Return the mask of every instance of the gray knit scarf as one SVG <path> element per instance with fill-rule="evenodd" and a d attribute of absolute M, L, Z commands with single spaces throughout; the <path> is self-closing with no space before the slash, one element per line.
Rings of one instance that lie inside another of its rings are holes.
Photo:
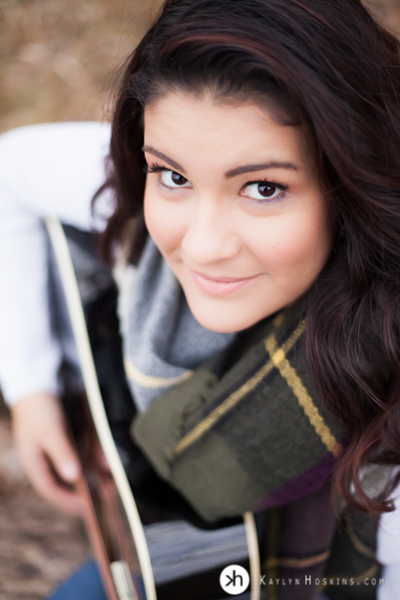
<path fill-rule="evenodd" d="M 119 309 L 122 330 L 125 367 L 128 379 L 138 410 L 143 411 L 158 397 L 172 386 L 190 377 L 192 370 L 223 349 L 234 340 L 235 334 L 222 334 L 208 330 L 199 324 L 191 313 L 182 290 L 175 276 L 150 237 L 147 241 L 137 269 L 128 268 L 121 294 Z"/>

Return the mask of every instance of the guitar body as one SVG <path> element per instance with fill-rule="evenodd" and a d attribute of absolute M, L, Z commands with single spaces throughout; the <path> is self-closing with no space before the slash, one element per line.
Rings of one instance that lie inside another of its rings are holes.
<path fill-rule="evenodd" d="M 150 463 L 130 437 L 129 426 L 136 412 L 125 380 L 118 323 L 115 310 L 117 293 L 110 275 L 108 280 L 103 266 L 97 259 L 91 235 L 66 226 L 67 237 L 58 221 L 48 219 L 46 223 L 64 291 L 72 328 L 78 352 L 85 390 L 69 389 L 68 365 L 64 366 L 65 406 L 84 472 L 79 488 L 85 502 L 85 522 L 109 600 L 219 600 L 235 595 L 241 600 L 257 600 L 261 597 L 258 541 L 254 517 L 248 512 L 243 518 L 226 520 L 211 524 L 203 521 L 181 495 L 158 476 Z M 230 565 L 242 566 L 250 575 L 250 583 L 243 592 L 226 593 L 220 583 L 221 572 Z M 77 286 L 76 273 L 79 282 L 79 252 L 84 259 L 86 278 L 91 260 L 93 265 L 92 288 L 96 269 L 101 273 L 101 284 L 96 296 L 85 302 L 82 282 Z"/>

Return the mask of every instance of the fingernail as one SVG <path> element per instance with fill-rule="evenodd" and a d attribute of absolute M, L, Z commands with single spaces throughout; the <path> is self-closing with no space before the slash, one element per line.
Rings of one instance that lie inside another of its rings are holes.
<path fill-rule="evenodd" d="M 62 465 L 61 469 L 62 475 L 66 480 L 71 480 L 71 481 L 77 478 L 79 474 L 80 471 L 78 463 L 70 462 Z"/>

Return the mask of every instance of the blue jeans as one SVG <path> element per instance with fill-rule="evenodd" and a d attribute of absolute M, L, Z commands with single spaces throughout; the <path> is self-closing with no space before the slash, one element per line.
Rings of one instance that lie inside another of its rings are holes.
<path fill-rule="evenodd" d="M 90 561 L 85 564 L 56 590 L 47 600 L 108 600 L 102 584 L 100 574 L 97 565 L 95 561 Z"/>

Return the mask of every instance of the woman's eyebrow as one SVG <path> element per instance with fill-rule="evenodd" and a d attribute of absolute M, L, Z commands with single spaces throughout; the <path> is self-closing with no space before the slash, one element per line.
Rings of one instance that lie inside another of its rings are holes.
<path fill-rule="evenodd" d="M 156 150 L 152 147 L 150 146 L 144 145 L 142 149 L 143 152 L 147 152 L 163 160 L 168 163 L 178 171 L 183 174 L 185 174 L 185 171 L 181 165 L 163 153 Z"/>
<path fill-rule="evenodd" d="M 230 178 L 246 173 L 262 170 L 274 168 L 288 169 L 291 170 L 298 171 L 299 167 L 289 162 L 283 162 L 271 161 L 271 162 L 259 164 L 251 164 L 242 166 L 229 170 L 225 174 L 225 178 Z"/>
<path fill-rule="evenodd" d="M 298 171 L 299 167 L 289 162 L 271 161 L 267 163 L 243 165 L 227 171 L 224 175 L 227 179 L 246 173 L 259 171 L 262 170 L 274 168 L 278 168 Z M 153 155 L 165 161 L 181 173 L 185 174 L 184 168 L 178 163 L 163 153 L 145 144 L 142 149 L 143 151 Z"/>

